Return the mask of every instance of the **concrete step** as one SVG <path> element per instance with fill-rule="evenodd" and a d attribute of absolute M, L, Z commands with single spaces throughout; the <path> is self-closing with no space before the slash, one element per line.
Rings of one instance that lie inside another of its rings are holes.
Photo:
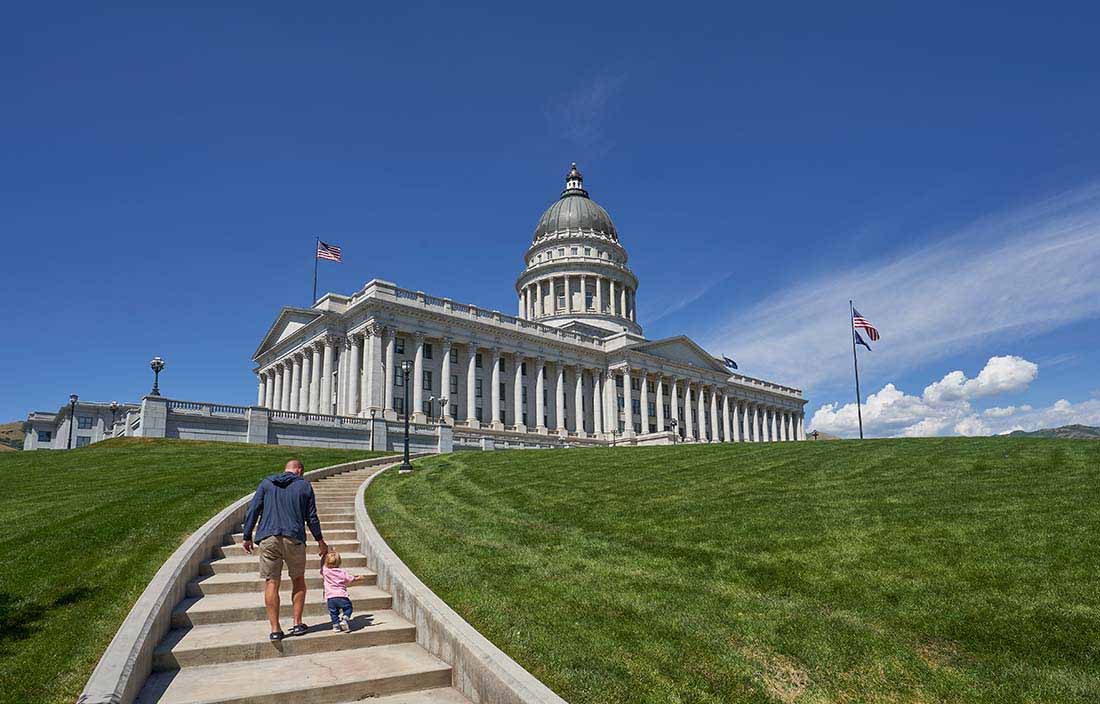
<path fill-rule="evenodd" d="M 286 657 L 323 652 L 330 652 L 398 643 L 410 643 L 415 641 L 415 626 L 390 610 L 356 613 L 351 620 L 351 631 L 347 633 L 334 633 L 328 618 L 313 624 L 305 635 L 285 639 L 273 644 L 268 638 L 270 627 L 266 619 L 254 621 L 199 626 L 171 631 L 155 650 L 153 666 L 155 671 L 161 671 L 223 663 Z"/>
<path fill-rule="evenodd" d="M 350 521 L 354 522 L 355 518 L 355 514 L 353 509 L 338 509 L 331 511 L 318 511 L 318 517 L 322 524 L 322 529 L 328 521 L 336 522 L 345 522 Z"/>
<path fill-rule="evenodd" d="M 253 555 L 239 555 L 210 560 L 200 565 L 200 574 L 243 573 L 258 573 L 258 555 L 254 553 Z M 341 552 L 342 567 L 346 568 L 367 567 L 367 558 L 360 552 Z M 320 569 L 320 557 L 311 551 L 306 554 L 306 571 Z M 286 573 L 286 569 L 284 564 L 284 576 Z"/>
<path fill-rule="evenodd" d="M 267 617 L 261 593 L 227 593 L 182 600 L 172 612 L 171 622 L 172 628 L 181 628 L 219 623 L 259 620 Z M 349 596 L 356 610 L 360 612 L 387 609 L 391 608 L 392 600 L 391 595 L 375 586 L 353 586 L 348 589 Z M 326 602 L 321 589 L 307 590 L 303 616 L 316 622 L 322 615 L 327 622 L 329 616 Z M 283 618 L 291 618 L 292 604 L 290 599 L 281 599 L 280 613 Z"/>
<path fill-rule="evenodd" d="M 358 540 L 326 540 L 326 544 L 342 553 L 356 551 L 360 548 Z M 227 557 L 232 556 L 246 555 L 243 544 L 233 544 L 220 546 L 214 550 L 214 554 Z M 316 543 L 312 543 L 306 546 L 307 551 L 312 551 L 311 546 L 315 551 Z M 258 555 L 258 548 L 254 548 L 254 552 Z"/>
<path fill-rule="evenodd" d="M 245 704 L 333 704 L 390 694 L 445 687 L 451 685 L 451 668 L 414 642 L 368 648 L 194 667 L 155 674 L 149 678 L 137 699 L 137 704 Z"/>
<path fill-rule="evenodd" d="M 352 540 L 357 538 L 357 532 L 353 527 L 349 529 L 343 528 L 335 528 L 331 529 L 326 525 L 322 525 L 324 535 L 327 542 L 339 540 Z M 230 542 L 227 544 L 241 544 L 243 541 L 243 533 L 238 532 L 233 534 L 229 538 Z M 311 534 L 307 530 L 307 543 L 315 544 Z"/>
<path fill-rule="evenodd" d="M 373 698 L 370 700 L 370 704 L 471 704 L 469 700 L 455 689 L 448 686 L 448 688 L 442 688 L 423 690 Z M 344 704 L 364 704 L 361 702 L 345 702 Z"/>
<path fill-rule="evenodd" d="M 187 596 L 196 597 L 230 593 L 260 593 L 264 590 L 265 580 L 259 577 L 256 570 L 245 573 L 227 573 L 207 575 L 191 581 L 187 586 Z M 323 581 L 318 570 L 311 570 L 306 573 L 307 589 L 319 589 L 323 587 Z M 363 568 L 352 568 L 347 571 L 353 575 L 361 575 L 365 577 L 364 585 L 373 585 L 377 583 L 377 574 Z M 290 594 L 291 583 L 288 577 L 280 583 L 281 593 Z"/>

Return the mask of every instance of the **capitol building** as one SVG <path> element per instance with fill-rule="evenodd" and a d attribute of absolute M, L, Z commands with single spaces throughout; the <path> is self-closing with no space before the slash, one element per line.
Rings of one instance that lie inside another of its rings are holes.
<path fill-rule="evenodd" d="M 441 422 L 454 428 L 456 446 L 491 437 L 497 446 L 544 446 L 548 444 L 665 444 L 675 442 L 726 442 L 804 439 L 804 400 L 799 389 L 732 373 L 723 362 L 683 335 L 649 341 L 637 316 L 638 278 L 629 266 L 627 250 L 609 213 L 590 197 L 575 163 L 567 174 L 563 193 L 539 218 L 514 287 L 517 304 L 515 316 L 375 279 L 350 295 L 327 293 L 310 308 L 283 307 L 253 356 L 258 381 L 257 404 L 275 411 L 396 420 L 408 409 L 415 423 Z M 413 364 L 407 383 L 401 365 L 406 359 Z"/>

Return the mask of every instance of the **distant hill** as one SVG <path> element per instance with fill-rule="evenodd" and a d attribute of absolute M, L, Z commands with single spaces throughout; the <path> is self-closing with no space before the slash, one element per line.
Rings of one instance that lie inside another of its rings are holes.
<path fill-rule="evenodd" d="M 1009 433 L 1009 437 L 1032 437 L 1066 439 L 1100 439 L 1100 428 L 1096 427 L 1081 425 L 1068 425 L 1050 429 L 1042 429 L 1034 431 L 1025 431 L 1019 430 Z"/>
<path fill-rule="evenodd" d="M 816 440 L 836 440 L 840 439 L 839 436 L 833 435 L 819 431 L 818 430 Z M 813 440 L 815 439 L 812 435 L 813 430 L 806 434 L 808 440 Z"/>
<path fill-rule="evenodd" d="M 15 421 L 7 423 L 0 424 L 0 452 L 6 449 L 17 450 L 22 450 L 24 434 L 22 428 L 22 421 Z"/>

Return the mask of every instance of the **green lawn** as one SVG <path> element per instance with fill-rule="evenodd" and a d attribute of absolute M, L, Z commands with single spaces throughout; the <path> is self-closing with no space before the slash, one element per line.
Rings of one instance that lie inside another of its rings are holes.
<path fill-rule="evenodd" d="M 39 451 L 0 454 L 3 491 L 0 495 L 0 703 L 73 703 L 103 651 L 150 578 L 187 535 L 234 500 L 252 491 L 262 477 L 281 470 L 287 458 L 300 457 L 308 470 L 373 455 L 358 451 L 158 440 L 114 440 L 66 452 Z"/>
<path fill-rule="evenodd" d="M 423 471 L 405 477 L 389 471 L 372 486 L 366 501 L 384 536 L 422 579 L 478 629 L 570 702 L 1100 702 L 1100 442 L 988 438 L 892 440 L 462 453 L 420 460 Z"/>

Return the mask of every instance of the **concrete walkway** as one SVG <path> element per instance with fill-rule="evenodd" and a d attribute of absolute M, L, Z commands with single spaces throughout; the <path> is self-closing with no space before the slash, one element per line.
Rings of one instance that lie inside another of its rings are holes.
<path fill-rule="evenodd" d="M 391 610 L 391 596 L 376 586 L 375 574 L 366 569 L 366 557 L 360 553 L 354 525 L 354 498 L 357 487 L 377 470 L 373 467 L 318 480 L 314 486 L 326 541 L 341 552 L 345 569 L 367 577 L 365 584 L 348 589 L 355 609 L 351 633 L 333 633 L 322 593 L 314 542 L 307 545 L 307 599 L 304 620 L 310 627 L 308 634 L 271 644 L 256 556 L 243 553 L 241 532 L 228 536 L 213 558 L 203 565 L 203 575 L 187 585 L 187 597 L 172 611 L 172 630 L 156 649 L 153 673 L 138 696 L 137 704 L 244 704 L 340 704 L 368 699 L 377 704 L 470 704 L 452 685 L 452 668 L 416 644 L 416 627 Z M 282 608 L 284 630 L 290 627 L 290 579 L 284 576 Z"/>

